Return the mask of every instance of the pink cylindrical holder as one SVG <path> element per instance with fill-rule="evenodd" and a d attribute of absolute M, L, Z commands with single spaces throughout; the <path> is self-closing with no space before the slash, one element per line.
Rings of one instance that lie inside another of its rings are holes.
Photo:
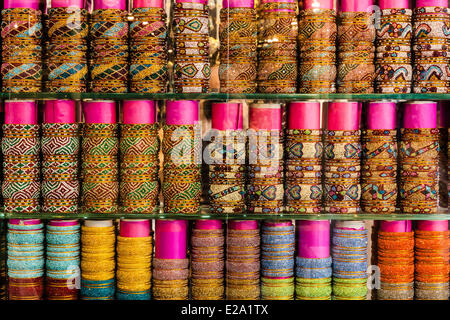
<path fill-rule="evenodd" d="M 66 8 L 71 7 L 84 8 L 84 0 L 52 0 L 51 3 L 51 8 L 64 7 Z"/>
<path fill-rule="evenodd" d="M 254 0 L 223 0 L 223 8 L 254 8 Z"/>
<path fill-rule="evenodd" d="M 223 130 L 243 130 L 243 105 L 239 103 L 212 103 L 212 121 L 211 125 L 212 129 Z"/>
<path fill-rule="evenodd" d="M 126 0 L 94 0 L 94 10 L 103 9 L 115 9 L 126 10 Z"/>
<path fill-rule="evenodd" d="M 50 222 L 48 224 L 52 226 L 58 226 L 62 227 L 69 226 L 74 226 L 78 224 L 79 224 L 78 220 L 62 220 L 58 219 L 56 220 L 50 220 Z"/>
<path fill-rule="evenodd" d="M 281 130 L 281 124 L 282 112 L 280 104 L 254 104 L 250 105 L 249 112 L 249 128 L 257 130 Z"/>
<path fill-rule="evenodd" d="M 408 129 L 425 128 L 436 128 L 437 124 L 437 102 L 412 102 L 410 103 L 406 103 L 404 107 L 403 118 L 403 127 Z"/>
<path fill-rule="evenodd" d="M 195 229 L 204 230 L 213 230 L 222 229 L 222 221 L 220 220 L 196 220 L 195 223 Z"/>
<path fill-rule="evenodd" d="M 439 104 L 439 126 L 442 128 L 450 128 L 450 103 L 447 101 L 440 101 Z"/>
<path fill-rule="evenodd" d="M 448 0 L 416 0 L 416 8 L 425 7 L 448 7 Z"/>
<path fill-rule="evenodd" d="M 199 121 L 199 101 L 191 101 L 188 100 L 184 101 L 166 101 L 166 125 L 193 125 Z"/>
<path fill-rule="evenodd" d="M 187 234 L 188 220 L 156 220 L 155 231 L 155 258 L 162 259 L 186 259 L 187 253 Z"/>
<path fill-rule="evenodd" d="M 258 222 L 255 220 L 232 220 L 228 221 L 228 228 L 235 230 L 253 230 L 258 229 Z"/>
<path fill-rule="evenodd" d="M 304 10 L 313 9 L 333 9 L 334 0 L 304 0 L 303 3 L 303 8 Z"/>
<path fill-rule="evenodd" d="M 319 102 L 293 102 L 289 104 L 288 115 L 288 128 L 291 129 L 313 129 L 311 130 L 321 129 L 321 107 Z"/>
<path fill-rule="evenodd" d="M 380 224 L 380 231 L 387 232 L 411 232 L 412 226 L 412 224 L 410 220 L 404 220 L 402 221 L 381 221 Z"/>
<path fill-rule="evenodd" d="M 345 130 L 359 130 L 359 125 L 358 102 L 333 102 L 328 105 L 327 122 L 327 130 L 338 130 L 340 131 Z"/>
<path fill-rule="evenodd" d="M 308 221 L 306 220 L 297 220 L 297 232 L 298 236 L 297 249 L 297 255 L 302 258 L 326 258 L 330 256 L 330 222 L 326 220 Z"/>
<path fill-rule="evenodd" d="M 76 123 L 76 104 L 74 100 L 49 100 L 45 101 L 44 110 L 44 114 L 43 123 Z"/>
<path fill-rule="evenodd" d="M 133 0 L 133 8 L 164 8 L 164 0 Z"/>
<path fill-rule="evenodd" d="M 35 101 L 5 101 L 4 107 L 5 117 L 5 124 L 38 124 L 38 112 L 37 106 Z"/>
<path fill-rule="evenodd" d="M 155 101 L 149 100 L 127 100 L 123 102 L 123 124 L 152 124 L 156 122 L 156 105 Z"/>
<path fill-rule="evenodd" d="M 417 228 L 418 230 L 427 231 L 438 231 L 440 232 L 449 230 L 448 229 L 448 220 L 432 220 L 434 221 L 428 220 L 430 221 L 427 220 L 423 221 L 418 221 L 417 224 Z"/>
<path fill-rule="evenodd" d="M 41 223 L 41 220 L 39 219 L 9 219 L 8 222 L 9 224 L 18 225 L 36 225 Z"/>
<path fill-rule="evenodd" d="M 409 9 L 409 0 L 379 0 L 379 6 L 381 10 L 388 9 L 396 8 L 397 9 Z"/>
<path fill-rule="evenodd" d="M 393 102 L 370 102 L 367 108 L 367 129 L 376 130 L 391 130 L 395 129 L 396 125 L 396 104 Z"/>
<path fill-rule="evenodd" d="M 371 12 L 373 4 L 373 0 L 341 0 L 340 3 L 340 12 L 367 12 L 369 9 Z"/>
<path fill-rule="evenodd" d="M 125 220 L 120 220 L 120 236 L 125 237 L 149 237 L 151 229 L 151 227 L 150 220 L 147 219 L 139 220 L 123 219 Z"/>
<path fill-rule="evenodd" d="M 116 105 L 115 101 L 90 101 L 83 103 L 83 111 L 85 119 L 85 123 L 116 123 Z"/>
<path fill-rule="evenodd" d="M 39 8 L 40 1 L 38 0 L 5 0 L 3 8 L 5 9 L 14 8 L 28 8 L 36 10 L 40 9 Z"/>

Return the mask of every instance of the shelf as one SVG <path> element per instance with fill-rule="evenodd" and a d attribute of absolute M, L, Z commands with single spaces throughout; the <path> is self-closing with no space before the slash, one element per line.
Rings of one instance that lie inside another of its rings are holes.
<path fill-rule="evenodd" d="M 132 100 L 136 99 L 159 100 L 213 100 L 217 101 L 224 100 L 278 100 L 283 101 L 306 100 L 317 100 L 328 101 L 341 100 L 364 101 L 375 101 L 386 100 L 393 101 L 424 100 L 429 101 L 450 100 L 450 94 L 349 94 L 263 94 L 259 93 L 251 94 L 236 94 L 214 93 L 57 93 L 41 92 L 39 93 L 1 93 L 1 99 L 6 100 L 12 99 L 17 100 L 29 99 L 38 100 L 64 99 L 81 100 Z"/>

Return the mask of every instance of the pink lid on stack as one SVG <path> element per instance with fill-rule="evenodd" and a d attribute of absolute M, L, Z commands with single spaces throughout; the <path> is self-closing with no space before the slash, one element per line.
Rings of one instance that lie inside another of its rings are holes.
<path fill-rule="evenodd" d="M 254 0 L 223 0 L 223 8 L 254 8 Z"/>
<path fill-rule="evenodd" d="M 298 236 L 297 249 L 297 255 L 302 258 L 326 258 L 330 256 L 330 222 L 327 220 L 319 220 L 315 221 L 297 220 L 297 232 Z"/>
<path fill-rule="evenodd" d="M 450 103 L 447 101 L 440 101 L 439 104 L 439 126 L 442 128 L 450 128 Z"/>
<path fill-rule="evenodd" d="M 266 221 L 265 220 L 264 225 L 271 227 L 277 227 L 292 226 L 292 221 L 280 221 L 276 222 L 272 221 Z"/>
<path fill-rule="evenodd" d="M 281 104 L 251 104 L 249 110 L 249 128 L 257 130 L 281 130 L 282 115 Z"/>
<path fill-rule="evenodd" d="M 321 107 L 319 102 L 293 102 L 289 104 L 288 115 L 288 129 L 321 129 Z"/>
<path fill-rule="evenodd" d="M 83 110 L 86 123 L 116 123 L 116 105 L 115 101 L 91 101 L 83 103 Z"/>
<path fill-rule="evenodd" d="M 340 12 L 367 12 L 372 10 L 373 2 L 373 0 L 341 0 L 340 3 Z"/>
<path fill-rule="evenodd" d="M 5 0 L 4 3 L 4 9 L 15 8 L 29 8 L 31 9 L 38 10 L 39 8 L 40 1 L 38 0 Z"/>
<path fill-rule="evenodd" d="M 147 100 L 127 100 L 123 102 L 123 124 L 152 124 L 156 122 L 156 105 L 155 101 Z"/>
<path fill-rule="evenodd" d="M 327 130 L 338 130 L 340 131 L 345 130 L 359 130 L 359 106 L 358 102 L 333 102 L 328 105 L 327 124 Z"/>
<path fill-rule="evenodd" d="M 386 9 L 396 8 L 399 9 L 409 9 L 409 0 L 379 0 L 379 6 L 381 10 Z"/>
<path fill-rule="evenodd" d="M 436 220 L 432 221 L 418 221 L 417 225 L 417 229 L 419 230 L 426 231 L 440 231 L 440 232 L 449 230 L 448 229 L 448 220 Z"/>
<path fill-rule="evenodd" d="M 410 103 L 406 103 L 404 107 L 403 127 L 411 129 L 422 128 L 436 128 L 437 116 L 437 102 L 412 102 Z"/>
<path fill-rule="evenodd" d="M 126 0 L 94 0 L 94 10 L 103 9 L 115 9 L 126 10 Z"/>
<path fill-rule="evenodd" d="M 65 8 L 71 7 L 84 8 L 84 0 L 51 0 L 51 8 L 62 7 L 67 7 Z"/>
<path fill-rule="evenodd" d="M 133 0 L 133 8 L 164 8 L 164 0 Z"/>
<path fill-rule="evenodd" d="M 38 124 L 38 119 L 37 106 L 35 101 L 27 100 L 29 101 L 5 101 L 4 108 L 5 106 L 5 124 Z"/>
<path fill-rule="evenodd" d="M 147 237 L 150 235 L 151 227 L 150 220 L 146 219 L 140 220 L 122 219 L 124 220 L 120 220 L 120 236 L 125 237 Z"/>
<path fill-rule="evenodd" d="M 171 125 L 193 125 L 199 121 L 199 101 L 191 101 L 187 100 L 185 101 L 167 101 L 166 106 L 166 124 Z"/>
<path fill-rule="evenodd" d="M 237 230 L 253 230 L 258 229 L 258 222 L 255 220 L 231 220 L 229 221 L 228 222 L 228 226 L 230 229 Z"/>
<path fill-rule="evenodd" d="M 403 220 L 405 221 L 381 221 L 380 224 L 380 230 L 384 232 L 411 232 L 412 226 L 411 221 L 407 220 Z"/>
<path fill-rule="evenodd" d="M 196 220 L 195 223 L 195 229 L 204 230 L 213 230 L 222 229 L 222 221 L 220 220 Z"/>
<path fill-rule="evenodd" d="M 18 225 L 36 225 L 41 223 L 41 220 L 39 219 L 9 219 L 8 222 L 9 224 Z"/>
<path fill-rule="evenodd" d="M 304 0 L 303 3 L 303 8 L 304 10 L 313 9 L 333 9 L 334 0 Z"/>
<path fill-rule="evenodd" d="M 74 100 L 49 100 L 45 101 L 44 110 L 44 114 L 43 123 L 76 123 L 76 104 Z"/>
<path fill-rule="evenodd" d="M 395 129 L 396 125 L 396 104 L 392 102 L 370 102 L 367 108 L 367 129 L 384 130 L 390 130 Z"/>
<path fill-rule="evenodd" d="M 188 220 L 156 220 L 155 231 L 155 257 L 159 259 L 185 259 L 187 255 L 187 234 Z"/>
<path fill-rule="evenodd" d="M 207 4 L 208 0 L 176 0 L 176 3 L 200 3 Z"/>
<path fill-rule="evenodd" d="M 243 105 L 239 103 L 212 103 L 212 123 L 211 125 L 212 129 L 223 130 L 243 130 Z"/>
<path fill-rule="evenodd" d="M 434 6 L 441 7 L 448 7 L 448 0 L 416 0 L 416 8 L 425 7 L 436 7 Z"/>

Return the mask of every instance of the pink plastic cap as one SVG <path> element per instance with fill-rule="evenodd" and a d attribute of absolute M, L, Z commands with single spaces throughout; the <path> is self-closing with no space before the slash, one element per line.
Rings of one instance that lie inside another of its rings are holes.
<path fill-rule="evenodd" d="M 396 8 L 401 9 L 409 9 L 409 0 L 379 0 L 379 6 L 381 10 L 386 9 Z"/>
<path fill-rule="evenodd" d="M 359 130 L 359 106 L 358 102 L 333 102 L 328 105 L 327 124 L 327 130 Z"/>
<path fill-rule="evenodd" d="M 289 104 L 288 119 L 288 129 L 321 129 L 321 107 L 319 102 L 293 102 Z"/>
<path fill-rule="evenodd" d="M 5 124 L 38 124 L 38 119 L 37 106 L 35 101 L 5 101 L 4 107 L 5 117 Z"/>
<path fill-rule="evenodd" d="M 64 220 L 56 219 L 54 220 L 50 220 L 49 225 L 54 226 L 58 226 L 62 227 L 69 226 L 74 226 L 79 224 L 78 220 Z"/>
<path fill-rule="evenodd" d="M 72 100 L 49 100 L 45 101 L 44 110 L 44 114 L 43 123 L 76 123 L 76 102 Z"/>
<path fill-rule="evenodd" d="M 120 220 L 120 236 L 125 237 L 147 237 L 150 235 L 151 227 L 150 220 L 147 219 L 139 220 L 123 219 L 125 220 Z"/>
<path fill-rule="evenodd" d="M 373 0 L 341 0 L 340 3 L 340 12 L 367 12 L 372 10 L 373 2 Z"/>
<path fill-rule="evenodd" d="M 71 7 L 84 8 L 84 0 L 51 0 L 51 6 L 52 8 L 61 7 Z"/>
<path fill-rule="evenodd" d="M 212 129 L 223 130 L 243 130 L 243 105 L 239 103 L 212 103 Z"/>
<path fill-rule="evenodd" d="M 83 110 L 86 123 L 116 123 L 116 105 L 115 101 L 91 101 L 83 103 Z"/>
<path fill-rule="evenodd" d="M 304 10 L 313 9 L 333 9 L 334 0 L 304 0 L 303 3 L 303 8 Z"/>
<path fill-rule="evenodd" d="M 127 100 L 123 102 L 123 123 L 128 124 L 152 124 L 156 122 L 156 105 L 155 101 L 149 100 Z"/>
<path fill-rule="evenodd" d="M 164 0 L 133 0 L 133 8 L 164 8 Z"/>
<path fill-rule="evenodd" d="M 407 220 L 403 220 L 405 221 L 381 221 L 380 224 L 380 230 L 384 232 L 411 232 L 412 226 L 411 221 Z"/>
<path fill-rule="evenodd" d="M 32 9 L 37 10 L 39 9 L 39 5 L 40 1 L 38 0 L 5 0 L 4 3 L 4 7 L 5 9 L 14 8 L 28 8 Z"/>
<path fill-rule="evenodd" d="M 437 102 L 412 102 L 410 103 L 406 103 L 404 107 L 403 127 L 412 129 L 419 128 L 436 128 L 437 124 Z"/>
<path fill-rule="evenodd" d="M 395 129 L 396 125 L 396 104 L 392 102 L 370 102 L 367 108 L 367 129 L 385 129 L 390 130 Z"/>
<path fill-rule="evenodd" d="M 193 125 L 199 121 L 199 101 L 194 101 L 183 100 L 181 101 L 166 101 L 166 124 L 171 125 Z"/>
<path fill-rule="evenodd" d="M 156 220 L 155 231 L 155 257 L 161 259 L 185 259 L 187 255 L 187 234 L 188 220 Z"/>
<path fill-rule="evenodd" d="M 417 224 L 417 228 L 418 230 L 427 231 L 440 231 L 440 232 L 449 230 L 448 229 L 448 220 L 435 220 L 431 221 L 418 221 Z"/>
<path fill-rule="evenodd" d="M 282 113 L 280 104 L 251 104 L 249 110 L 249 128 L 257 130 L 281 130 L 281 122 Z"/>
<path fill-rule="evenodd" d="M 258 229 L 258 222 L 255 220 L 231 220 L 229 221 L 228 222 L 228 226 L 230 229 L 237 230 L 253 230 Z"/>
<path fill-rule="evenodd" d="M 222 229 L 222 221 L 220 220 L 196 220 L 195 223 L 195 229 L 204 230 L 213 230 Z"/>
<path fill-rule="evenodd" d="M 7 221 L 11 224 L 16 225 L 36 225 L 41 223 L 41 220 L 39 219 L 10 219 Z"/>
<path fill-rule="evenodd" d="M 126 10 L 126 0 L 94 0 L 94 10 L 101 9 L 115 9 Z"/>
<path fill-rule="evenodd" d="M 223 8 L 254 8 L 254 0 L 223 0 Z"/>
<path fill-rule="evenodd" d="M 330 256 L 330 224 L 328 220 L 319 220 L 315 221 L 297 220 L 297 229 L 298 239 L 297 246 L 298 256 L 304 258 L 326 258 Z"/>
<path fill-rule="evenodd" d="M 425 7 L 436 7 L 434 6 L 443 7 L 448 7 L 448 0 L 416 0 L 416 8 Z"/>

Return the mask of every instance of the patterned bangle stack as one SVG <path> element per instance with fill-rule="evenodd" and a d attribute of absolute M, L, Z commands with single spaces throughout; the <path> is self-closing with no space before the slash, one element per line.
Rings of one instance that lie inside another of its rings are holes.
<path fill-rule="evenodd" d="M 189 259 L 160 259 L 155 257 L 153 260 L 153 295 L 155 300 L 187 300 L 188 298 Z"/>
<path fill-rule="evenodd" d="M 192 276 L 191 280 L 192 290 L 192 300 L 222 300 L 224 296 L 224 231 L 222 225 L 222 221 L 218 220 L 196 221 L 195 226 L 192 230 L 191 243 L 191 268 Z"/>
<path fill-rule="evenodd" d="M 438 165 L 439 141 L 438 129 L 412 129 L 402 128 L 399 154 L 400 164 L 400 207 L 403 213 L 437 213 L 438 188 Z"/>
<path fill-rule="evenodd" d="M 43 202 L 42 211 L 52 213 L 77 213 L 78 207 L 79 188 L 78 171 L 78 160 L 80 145 L 78 127 L 78 123 L 42 123 L 42 134 L 41 147 L 43 155 L 42 172 L 42 194 Z"/>
<path fill-rule="evenodd" d="M 333 296 L 335 300 L 365 300 L 367 293 L 367 279 L 368 253 L 367 249 L 368 239 L 368 230 L 363 228 L 347 228 L 344 223 L 342 227 L 337 226 L 333 229 L 332 246 L 333 272 Z"/>
<path fill-rule="evenodd" d="M 375 28 L 372 21 L 372 14 L 364 12 L 340 12 L 338 20 L 338 68 L 337 79 L 338 93 L 374 93 L 373 83 L 375 73 L 374 56 Z"/>
<path fill-rule="evenodd" d="M 173 28 L 174 32 L 175 52 L 174 71 L 175 75 L 174 86 L 174 92 L 179 93 L 207 93 L 209 89 L 209 83 L 211 72 L 209 57 L 209 30 L 208 26 L 209 20 L 207 5 L 207 1 L 195 2 L 186 0 L 175 3 L 174 12 Z"/>
<path fill-rule="evenodd" d="M 78 300 L 78 290 L 75 279 L 79 276 L 80 256 L 80 223 L 76 220 L 51 220 L 47 226 L 46 243 L 47 243 L 46 272 L 46 296 L 48 300 Z"/>
<path fill-rule="evenodd" d="M 89 221 L 87 220 L 81 230 L 82 253 L 81 256 L 81 295 L 83 300 L 110 300 L 114 299 L 115 287 L 115 228 L 112 224 L 112 220 L 106 221 Z"/>
<path fill-rule="evenodd" d="M 259 300 L 260 294 L 259 274 L 260 270 L 260 238 L 258 225 L 258 221 L 228 221 L 226 244 L 226 300 Z M 246 225 L 241 228 L 242 224 Z"/>
<path fill-rule="evenodd" d="M 376 57 L 376 67 L 375 90 L 378 93 L 411 93 L 412 77 L 413 73 L 411 61 L 412 13 L 412 9 L 393 9 L 383 9 L 381 12 L 380 28 L 377 28 Z"/>
<path fill-rule="evenodd" d="M 262 1 L 259 8 L 260 18 L 258 36 L 258 63 L 257 76 L 258 92 L 263 93 L 295 93 L 297 90 L 297 45 L 298 27 L 296 11 L 297 7 L 296 1 L 281 0 L 276 2 Z"/>
<path fill-rule="evenodd" d="M 143 8 L 135 8 L 131 10 L 131 16 L 135 18 L 130 25 L 130 92 L 164 93 L 167 89 L 168 74 L 167 61 L 167 37 L 166 14 L 163 8 L 152 8 L 147 7 Z"/>
<path fill-rule="evenodd" d="M 93 92 L 111 93 L 122 93 L 127 92 L 128 80 L 128 29 L 127 12 L 119 9 L 97 9 L 91 14 L 90 35 L 92 40 L 90 49 L 92 53 L 90 62 L 91 84 L 91 88 Z"/>
<path fill-rule="evenodd" d="M 119 143 L 117 135 L 117 124 L 95 123 L 85 123 L 83 129 L 82 152 L 82 195 L 83 211 L 93 213 L 115 213 L 118 209 L 118 198 L 119 192 L 117 155 L 119 147 Z"/>
<path fill-rule="evenodd" d="M 257 45 L 257 22 L 256 11 L 253 7 L 253 1 L 251 7 L 226 8 L 222 8 L 220 12 L 220 24 L 219 28 L 220 50 L 220 63 L 219 68 L 220 92 L 227 93 L 256 93 L 257 59 L 256 49 Z"/>
<path fill-rule="evenodd" d="M 35 124 L 3 124 L 2 150 L 4 163 L 3 168 L 4 180 L 2 186 L 2 194 L 6 213 L 37 213 L 40 209 L 39 201 L 40 195 L 40 169 L 39 152 L 40 148 L 39 135 L 39 125 Z"/>
<path fill-rule="evenodd" d="M 41 42 L 42 34 L 41 11 L 27 8 L 10 8 L 1 10 L 2 18 L 1 26 L 2 30 L 1 34 L 2 40 L 2 63 L 1 67 L 2 83 L 2 91 L 6 93 L 31 92 L 40 92 L 42 85 L 42 49 Z"/>
<path fill-rule="evenodd" d="M 1 222 L 0 220 L 0 301 L 3 301 L 8 299 L 7 292 L 7 270 L 6 266 L 7 256 L 7 251 L 6 228 L 6 220 L 2 220 Z"/>
<path fill-rule="evenodd" d="M 48 76 L 46 87 L 47 91 L 52 92 L 85 92 L 88 71 L 86 54 L 87 52 L 87 38 L 88 34 L 87 9 L 72 7 L 57 7 L 48 9 L 48 26 L 47 26 L 49 42 L 47 46 L 47 50 L 46 64 Z"/>
<path fill-rule="evenodd" d="M 361 194 L 360 175 L 360 159 L 361 155 L 360 134 L 359 130 L 348 131 L 328 130 L 325 133 L 324 152 L 325 156 L 324 181 L 325 205 L 325 211 L 332 213 L 357 213 L 359 209 L 359 202 Z"/>
<path fill-rule="evenodd" d="M 44 226 L 41 220 L 13 220 L 9 220 L 8 227 L 7 241 L 8 255 L 7 265 L 8 269 L 8 286 L 9 300 L 42 300 L 44 291 L 44 280 L 43 282 L 45 258 L 44 257 Z"/>
<path fill-rule="evenodd" d="M 448 71 L 449 57 L 448 41 L 450 40 L 450 35 L 447 31 L 450 20 L 450 16 L 447 7 L 419 7 L 414 9 L 413 14 L 413 52 L 414 56 L 413 65 L 413 81 L 414 93 L 448 93 L 450 85 L 450 76 Z"/>
<path fill-rule="evenodd" d="M 336 16 L 336 11 L 331 9 L 314 9 L 301 10 L 299 18 L 299 32 L 298 36 L 299 54 L 299 93 L 332 93 L 336 92 L 335 79 L 336 81 L 336 39 L 337 35 Z"/>
<path fill-rule="evenodd" d="M 294 261 L 295 239 L 295 228 L 290 221 L 271 222 L 265 221 L 262 227 L 261 244 L 261 299 L 266 300 L 294 300 Z"/>

